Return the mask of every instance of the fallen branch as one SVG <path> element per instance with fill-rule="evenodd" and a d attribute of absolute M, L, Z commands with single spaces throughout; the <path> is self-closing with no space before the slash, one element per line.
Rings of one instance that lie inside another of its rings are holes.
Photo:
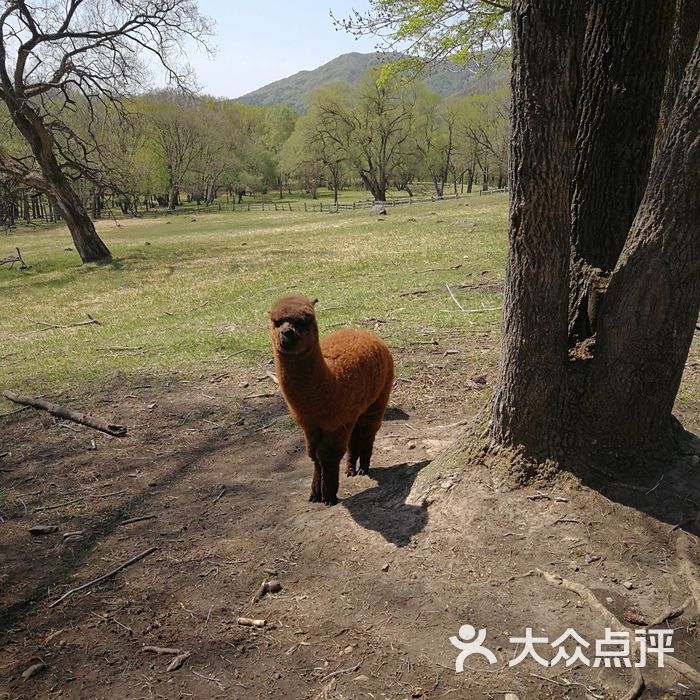
<path fill-rule="evenodd" d="M 79 326 L 93 325 L 101 325 L 100 321 L 94 318 L 89 314 L 87 314 L 89 320 L 80 321 L 67 324 L 55 324 L 33 319 L 28 319 L 36 324 L 44 326 L 48 329 L 62 329 Z"/>
<path fill-rule="evenodd" d="M 224 486 L 213 500 L 212 502 L 215 503 L 223 497 L 226 492 L 226 488 Z"/>
<path fill-rule="evenodd" d="M 65 593 L 55 601 L 48 606 L 52 608 L 62 602 L 70 596 L 76 593 L 98 584 L 114 576 L 126 568 L 149 555 L 158 548 L 154 546 L 131 558 L 131 559 L 105 574 L 90 581 L 78 587 L 71 589 Z"/>
<path fill-rule="evenodd" d="M 492 307 L 486 307 L 467 309 L 463 309 L 467 313 L 477 313 L 481 312 L 500 311 L 502 308 L 502 306 L 496 306 Z"/>
<path fill-rule="evenodd" d="M 130 518 L 121 522 L 120 525 L 121 526 L 142 521 L 149 520 L 157 518 L 157 515 L 153 514 L 151 515 L 141 516 Z"/>
<path fill-rule="evenodd" d="M 13 402 L 31 407 L 48 411 L 52 415 L 79 423 L 114 436 L 121 437 L 127 434 L 127 428 L 121 425 L 110 423 L 101 418 L 89 414 L 81 413 L 67 407 L 49 402 L 43 399 L 24 396 L 20 395 L 8 390 L 4 390 L 3 396 Z"/>
<path fill-rule="evenodd" d="M 0 265 L 6 264 L 10 264 L 10 269 L 12 269 L 15 263 L 18 262 L 20 263 L 19 268 L 17 268 L 21 270 L 28 269 L 29 266 L 27 266 L 21 255 L 19 248 L 16 248 L 17 255 L 11 255 L 7 256 L 0 261 Z"/>
<path fill-rule="evenodd" d="M 257 592 L 253 598 L 252 597 L 251 603 L 255 603 L 257 602 L 268 593 L 274 593 L 278 592 L 282 590 L 282 586 L 279 581 L 275 580 L 268 581 L 264 581 L 260 586 Z"/>
<path fill-rule="evenodd" d="M 223 690 L 225 690 L 225 686 L 221 682 L 220 680 L 214 677 L 204 675 L 192 670 L 193 674 L 205 680 L 213 682 L 217 684 Z"/>
<path fill-rule="evenodd" d="M 355 672 L 360 669 L 361 663 L 359 663 L 354 666 L 349 668 L 339 670 L 326 675 L 319 682 L 323 683 L 330 679 L 346 673 L 350 673 Z"/>
<path fill-rule="evenodd" d="M 125 492 L 123 489 L 122 491 L 112 492 L 104 494 L 90 494 L 66 501 L 50 506 L 43 506 L 34 509 L 34 512 L 42 512 L 57 509 L 69 505 L 91 499 L 97 499 L 111 497 L 124 494 Z"/>
<path fill-rule="evenodd" d="M 143 646 L 142 649 L 143 652 L 147 652 L 154 653 L 160 655 L 178 655 L 183 653 L 181 649 L 169 648 L 163 648 L 155 646 Z"/>
<path fill-rule="evenodd" d="M 446 286 L 450 296 L 459 309 L 464 312 L 465 310 L 464 308 L 459 302 L 454 295 L 448 283 Z"/>
<path fill-rule="evenodd" d="M 237 622 L 239 625 L 253 627 L 258 627 L 260 628 L 266 626 L 266 620 L 262 619 L 254 619 L 242 617 L 237 618 Z"/>
<path fill-rule="evenodd" d="M 417 274 L 430 272 L 437 271 L 447 271 L 460 269 L 462 266 L 462 264 L 458 264 L 453 266 L 447 267 L 439 267 L 431 268 L 420 270 L 413 271 Z"/>
<path fill-rule="evenodd" d="M 167 667 L 166 670 L 170 672 L 174 671 L 179 669 L 187 659 L 191 656 L 191 652 L 185 652 L 180 654 L 174 658 Z"/>

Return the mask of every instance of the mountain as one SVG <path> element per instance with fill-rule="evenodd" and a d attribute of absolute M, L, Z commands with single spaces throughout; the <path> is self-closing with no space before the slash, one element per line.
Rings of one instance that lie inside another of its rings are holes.
<path fill-rule="evenodd" d="M 251 105 L 260 105 L 287 104 L 302 114 L 308 109 L 308 96 L 315 90 L 326 85 L 340 82 L 357 83 L 368 69 L 399 57 L 399 54 L 368 53 L 367 54 L 354 52 L 344 54 L 313 70 L 299 72 L 289 77 L 276 81 L 238 98 L 238 101 Z M 488 93 L 503 84 L 507 78 L 507 71 L 503 69 L 490 69 L 478 73 L 453 63 L 440 66 L 429 71 L 423 78 L 428 88 L 444 96 L 464 96 Z"/>

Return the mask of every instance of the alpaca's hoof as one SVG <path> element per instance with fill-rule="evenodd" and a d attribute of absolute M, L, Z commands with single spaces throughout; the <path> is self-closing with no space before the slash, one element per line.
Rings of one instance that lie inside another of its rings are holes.
<path fill-rule="evenodd" d="M 369 471 L 368 469 L 360 468 L 358 468 L 356 472 L 357 475 L 359 476 L 363 476 L 368 475 Z"/>
<path fill-rule="evenodd" d="M 324 500 L 325 505 L 329 507 L 336 505 L 338 502 L 338 500 L 336 496 L 332 496 Z"/>
<path fill-rule="evenodd" d="M 354 467 L 347 467 L 345 471 L 346 476 L 348 477 L 352 477 L 356 476 L 358 472 L 356 470 Z"/>
<path fill-rule="evenodd" d="M 320 495 L 313 493 L 309 496 L 309 502 L 321 502 L 322 499 Z"/>

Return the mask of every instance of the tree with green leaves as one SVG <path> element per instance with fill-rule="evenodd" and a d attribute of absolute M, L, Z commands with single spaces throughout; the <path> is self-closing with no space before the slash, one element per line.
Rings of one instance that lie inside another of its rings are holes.
<path fill-rule="evenodd" d="M 43 188 L 54 198 L 69 228 L 77 250 L 84 262 L 109 260 L 111 254 L 96 232 L 93 224 L 70 182 L 77 178 L 95 179 L 99 173 L 92 166 L 93 152 L 100 144 L 82 138 L 72 130 L 67 117 L 79 101 L 97 119 L 100 115 L 100 108 L 110 104 L 119 106 L 126 95 L 141 88 L 144 69 L 140 56 L 144 51 L 154 56 L 175 84 L 182 86 L 186 83 L 186 69 L 181 58 L 181 45 L 188 38 L 202 43 L 208 32 L 207 21 L 199 14 L 195 0 L 46 0 L 38 5 L 21 0 L 7 0 L 0 12 L 0 99 L 7 105 L 12 123 L 28 145 L 33 160 L 10 163 L 26 181 L 41 178 Z M 0 166 L 8 160 L 7 154 L 0 152 Z"/>
<path fill-rule="evenodd" d="M 423 89 L 419 91 L 414 115 L 415 129 L 415 149 L 420 159 L 421 167 L 433 183 L 437 197 L 443 197 L 445 186 L 448 181 L 452 167 L 452 163 L 457 147 L 457 132 L 458 114 L 455 101 L 442 98 L 438 95 Z"/>
<path fill-rule="evenodd" d="M 379 70 L 371 68 L 357 85 L 323 92 L 316 101 L 315 108 L 326 130 L 335 134 L 339 144 L 347 154 L 348 163 L 357 174 L 376 201 L 385 201 L 387 190 L 396 172 L 408 153 L 413 126 L 413 110 L 416 98 L 414 88 L 398 76 L 394 76 L 387 80 L 380 80 Z"/>
<path fill-rule="evenodd" d="M 510 216 L 500 364 L 487 430 L 492 445 L 510 447 L 535 461 L 552 460 L 569 465 L 608 461 L 619 470 L 622 455 L 632 458 L 678 452 L 684 437 L 672 412 L 700 307 L 700 238 L 696 232 L 700 211 L 697 184 L 700 178 L 700 44 L 697 33 L 680 81 L 675 81 L 673 105 L 654 159 L 653 155 L 671 45 L 683 22 L 674 22 L 682 2 L 582 0 L 566 4 L 553 0 L 515 0 L 512 7 L 512 94 L 509 166 Z M 384 1 L 372 5 L 429 11 L 437 4 L 419 1 L 403 3 Z M 443 460 L 464 459 L 465 442 L 460 442 Z M 480 2 L 461 7 L 491 12 L 494 3 Z M 397 36 L 412 25 L 393 25 Z M 433 34 L 438 45 L 441 28 Z"/>
<path fill-rule="evenodd" d="M 346 177 L 347 163 L 349 159 L 348 142 L 344 123 L 337 120 L 333 111 L 318 108 L 325 103 L 329 104 L 339 96 L 334 88 L 325 88 L 312 95 L 310 111 L 298 119 L 295 130 L 284 146 L 282 160 L 285 168 L 293 172 L 303 185 L 304 189 L 311 192 L 314 199 L 316 190 L 324 178 L 328 182 L 328 187 L 334 191 L 334 203 L 338 203 L 338 193 Z"/>

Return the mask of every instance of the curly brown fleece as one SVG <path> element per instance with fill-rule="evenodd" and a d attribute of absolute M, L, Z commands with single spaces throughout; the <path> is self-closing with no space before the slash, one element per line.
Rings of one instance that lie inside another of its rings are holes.
<path fill-rule="evenodd" d="M 276 370 L 282 392 L 292 416 L 304 431 L 307 451 L 314 464 L 310 501 L 334 505 L 337 501 L 339 464 L 344 454 L 348 450 L 346 475 L 368 474 L 375 436 L 380 426 L 393 384 L 394 374 L 393 358 L 386 344 L 374 334 L 362 329 L 345 329 L 332 333 L 320 341 L 313 304 L 307 297 L 295 295 L 279 299 L 269 312 L 271 334 Z"/>

